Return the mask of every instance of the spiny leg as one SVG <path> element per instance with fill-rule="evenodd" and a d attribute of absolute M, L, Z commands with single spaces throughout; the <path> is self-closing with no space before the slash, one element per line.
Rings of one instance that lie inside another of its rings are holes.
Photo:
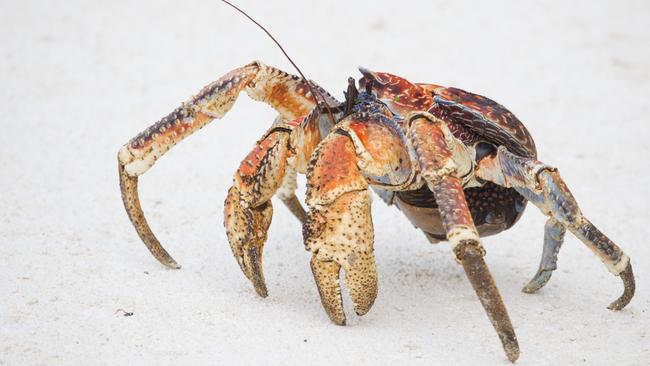
<path fill-rule="evenodd" d="M 538 270 L 536 274 L 522 290 L 524 293 L 535 293 L 545 285 L 550 280 L 552 273 L 557 267 L 557 257 L 563 241 L 566 230 L 565 226 L 553 218 L 552 217 L 547 220 L 545 225 L 544 240 L 544 244 L 542 256 Z"/>
<path fill-rule="evenodd" d="M 154 257 L 163 264 L 172 268 L 180 267 L 161 245 L 150 229 L 140 205 L 138 194 L 138 177 L 146 172 L 156 161 L 176 144 L 203 127 L 214 119 L 223 117 L 232 107 L 241 91 L 245 91 L 252 99 L 265 102 L 277 110 L 283 120 L 292 120 L 308 114 L 315 105 L 304 80 L 258 62 L 254 62 L 230 72 L 207 86 L 171 113 L 137 135 L 121 148 L 118 153 L 120 185 L 124 206 L 138 234 Z M 329 99 L 329 94 L 322 92 Z M 335 103 L 333 99 L 327 102 Z"/>
<path fill-rule="evenodd" d="M 464 193 L 461 178 L 464 172 L 459 171 L 462 162 L 468 158 L 464 145 L 456 140 L 451 134 L 444 122 L 428 114 L 419 113 L 410 117 L 409 137 L 417 154 L 422 176 L 435 197 L 446 233 L 456 259 L 462 264 L 466 274 L 499 337 L 507 357 L 512 363 L 519 358 L 519 347 L 515 333 L 505 306 L 491 274 L 483 258 L 485 251 L 480 242 L 478 233 L 474 225 Z"/>
<path fill-rule="evenodd" d="M 524 158 L 511 153 L 504 147 L 499 147 L 497 153 L 482 160 L 477 170 L 477 175 L 482 178 L 504 186 L 514 188 L 527 199 L 535 204 L 545 214 L 551 217 L 569 230 L 597 255 L 614 275 L 620 276 L 624 285 L 624 293 L 616 300 L 610 304 L 609 308 L 613 310 L 619 310 L 625 307 L 631 300 L 635 291 L 634 277 L 629 257 L 615 244 L 584 217 L 575 199 L 562 179 L 557 170 L 534 159 Z"/>
<path fill-rule="evenodd" d="M 372 220 L 370 214 L 370 194 L 366 180 L 360 173 L 356 163 L 357 159 L 354 148 L 348 137 L 338 134 L 332 134 L 319 147 L 313 156 L 308 173 L 307 203 L 310 210 L 303 231 L 306 248 L 312 252 L 311 266 L 323 305 L 329 317 L 335 324 L 344 325 L 345 319 L 340 292 L 339 273 L 342 267 L 345 271 L 345 284 L 358 315 L 363 315 L 369 311 L 377 295 L 377 276 L 374 258 L 373 245 L 374 238 Z"/>

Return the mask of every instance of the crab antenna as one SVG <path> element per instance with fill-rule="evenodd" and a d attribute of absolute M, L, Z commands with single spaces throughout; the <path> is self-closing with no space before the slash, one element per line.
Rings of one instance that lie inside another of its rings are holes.
<path fill-rule="evenodd" d="M 302 72 L 299 68 L 290 57 L 279 42 L 275 38 L 268 30 L 249 15 L 244 11 L 235 5 L 225 0 L 220 0 L 230 6 L 242 14 L 264 31 L 272 40 L 279 48 L 288 60 L 297 71 L 301 77 L 305 80 L 306 84 L 310 91 L 314 102 L 318 105 L 319 103 L 316 97 L 318 95 L 327 109 L 330 118 L 333 124 L 336 124 L 335 120 L 331 111 L 330 107 L 320 92 L 315 93 L 315 90 L 312 88 L 310 80 L 306 78 Z"/>

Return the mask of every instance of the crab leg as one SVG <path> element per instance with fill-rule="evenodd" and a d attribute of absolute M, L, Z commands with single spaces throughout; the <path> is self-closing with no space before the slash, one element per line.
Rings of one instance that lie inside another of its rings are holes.
<path fill-rule="evenodd" d="M 480 242 L 478 233 L 473 223 L 468 205 L 465 198 L 461 181 L 458 177 L 458 162 L 464 159 L 463 147 L 455 141 L 444 122 L 428 114 L 419 113 L 410 117 L 409 136 L 417 153 L 422 176 L 433 193 L 438 204 L 443 224 L 455 257 L 462 265 L 489 318 L 499 337 L 508 359 L 513 363 L 519 356 L 519 348 L 516 336 L 505 306 L 490 272 L 483 258 L 485 251 Z"/>
<path fill-rule="evenodd" d="M 254 62 L 243 67 L 233 70 L 204 88 L 197 94 L 168 115 L 137 135 L 121 148 L 118 153 L 120 183 L 123 201 L 127 212 L 138 234 L 155 258 L 168 267 L 178 268 L 179 266 L 161 245 L 150 229 L 141 208 L 137 192 L 138 177 L 146 172 L 156 161 L 176 144 L 204 126 L 214 119 L 223 117 L 234 103 L 241 91 L 245 90 L 252 99 L 265 102 L 277 110 L 283 120 L 290 120 L 306 115 L 315 105 L 304 80 L 258 62 Z"/>
<path fill-rule="evenodd" d="M 616 300 L 610 304 L 609 308 L 613 310 L 622 310 L 631 300 L 635 291 L 634 277 L 629 257 L 615 244 L 584 217 L 576 201 L 556 169 L 530 158 L 523 158 L 511 153 L 504 147 L 499 147 L 497 153 L 482 160 L 477 170 L 477 176 L 503 186 L 514 188 L 527 199 L 535 204 L 545 214 L 555 220 L 563 227 L 569 230 L 597 255 L 614 275 L 620 276 L 624 285 L 624 293 Z M 559 235 L 555 239 L 557 243 L 549 245 L 558 247 L 563 238 Z M 552 266 L 544 269 L 552 270 Z M 559 234 L 560 229 L 554 229 Z"/>
<path fill-rule="evenodd" d="M 306 249 L 312 251 L 311 267 L 322 303 L 329 317 L 335 324 L 344 325 L 346 320 L 343 309 L 339 281 L 339 273 L 342 267 L 345 271 L 345 284 L 352 299 L 355 311 L 359 315 L 363 315 L 369 311 L 377 295 L 377 276 L 374 258 L 373 245 L 374 238 L 372 220 L 370 214 L 370 194 L 367 183 L 357 167 L 357 157 L 352 143 L 348 137 L 334 133 L 324 140 L 314 154 L 308 171 L 307 204 L 310 210 L 303 231 Z"/>
<path fill-rule="evenodd" d="M 563 242 L 566 231 L 566 227 L 555 219 L 551 217 L 547 221 L 545 225 L 544 244 L 542 258 L 537 273 L 522 290 L 523 292 L 530 293 L 535 293 L 540 289 L 550 280 L 552 273 L 557 267 L 557 257 L 560 249 Z"/>
<path fill-rule="evenodd" d="M 180 265 L 175 261 L 161 245 L 151 230 L 145 217 L 140 204 L 137 187 L 139 178 L 130 176 L 125 172 L 124 165 L 119 164 L 118 168 L 123 202 L 128 215 L 137 232 L 141 239 L 154 257 L 162 264 L 170 268 L 179 269 Z"/>
<path fill-rule="evenodd" d="M 296 176 L 297 176 L 295 169 L 287 165 L 282 183 L 276 194 L 277 196 L 297 219 L 303 224 L 306 220 L 306 212 L 295 193 L 297 186 Z"/>

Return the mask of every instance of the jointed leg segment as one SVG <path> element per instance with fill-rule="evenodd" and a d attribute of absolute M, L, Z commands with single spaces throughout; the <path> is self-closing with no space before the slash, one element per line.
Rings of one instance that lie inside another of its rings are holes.
<path fill-rule="evenodd" d="M 276 194 L 276 195 L 299 221 L 304 224 L 306 217 L 306 212 L 295 193 L 297 188 L 296 175 L 296 171 L 290 166 L 286 166 L 284 177 L 281 185 Z"/>
<path fill-rule="evenodd" d="M 480 243 L 478 233 L 473 223 L 464 193 L 458 170 L 458 162 L 464 160 L 462 147 L 456 144 L 445 124 L 433 116 L 421 114 L 411 117 L 410 122 L 409 136 L 418 156 L 421 172 L 436 199 L 444 227 L 456 258 L 462 264 L 468 278 L 479 298 L 502 343 L 505 352 L 509 360 L 513 362 L 519 357 L 519 348 L 516 336 L 504 304 L 495 283 L 483 258 L 485 251 Z"/>
<path fill-rule="evenodd" d="M 138 177 L 127 174 L 124 167 L 121 163 L 118 167 L 122 199 L 128 215 L 139 236 L 153 256 L 162 264 L 170 268 L 179 269 L 180 265 L 174 260 L 162 246 L 151 230 L 142 210 L 138 194 Z"/>
<path fill-rule="evenodd" d="M 551 217 L 546 221 L 544 232 L 544 244 L 542 258 L 537 273 L 523 289 L 524 292 L 528 293 L 532 293 L 536 292 L 540 289 L 550 280 L 552 273 L 557 267 L 557 257 L 560 249 L 563 242 L 566 231 L 566 227 L 555 219 Z"/>
<path fill-rule="evenodd" d="M 241 91 L 245 91 L 253 99 L 265 102 L 275 108 L 283 120 L 292 120 L 307 114 L 315 105 L 304 80 L 258 62 L 254 62 L 230 72 L 207 86 L 171 113 L 137 135 L 121 148 L 118 153 L 120 183 L 123 201 L 127 212 L 137 232 L 153 256 L 161 263 L 172 268 L 180 267 L 160 244 L 148 226 L 138 198 L 138 177 L 146 172 L 156 161 L 176 144 L 200 129 L 216 118 L 222 118 L 233 105 Z M 296 199 L 289 196 L 282 199 L 294 213 L 300 215 Z M 256 192 L 241 191 L 240 194 L 249 195 Z"/>
<path fill-rule="evenodd" d="M 635 287 L 634 278 L 629 257 L 614 243 L 583 216 L 575 199 L 562 179 L 557 170 L 533 159 L 520 157 L 511 153 L 501 146 L 495 155 L 483 159 L 477 170 L 477 175 L 482 178 L 504 186 L 514 188 L 527 199 L 539 207 L 542 212 L 551 218 L 546 228 L 544 255 L 537 275 L 523 290 L 527 292 L 534 292 L 543 286 L 550 277 L 550 272 L 555 268 L 556 256 L 563 238 L 564 230 L 568 229 L 598 256 L 613 274 L 621 277 L 625 289 L 623 295 L 609 306 L 610 309 L 619 310 L 626 306 L 634 295 Z"/>

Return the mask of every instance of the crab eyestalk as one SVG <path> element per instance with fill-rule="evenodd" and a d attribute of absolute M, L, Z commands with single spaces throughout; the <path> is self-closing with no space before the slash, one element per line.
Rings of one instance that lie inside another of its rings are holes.
<path fill-rule="evenodd" d="M 123 165 L 118 163 L 121 193 L 125 209 L 139 236 L 153 256 L 162 264 L 170 268 L 177 269 L 181 267 L 169 254 L 162 246 L 151 230 L 148 224 L 141 207 L 138 192 L 138 177 L 128 175 Z"/>

